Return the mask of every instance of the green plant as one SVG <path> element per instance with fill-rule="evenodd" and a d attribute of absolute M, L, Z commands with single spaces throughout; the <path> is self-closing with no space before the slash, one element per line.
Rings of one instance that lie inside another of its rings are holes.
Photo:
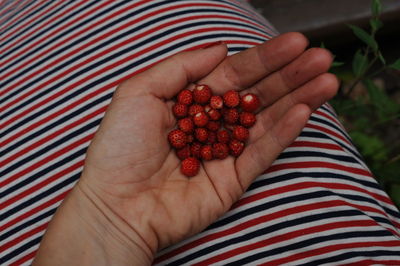
<path fill-rule="evenodd" d="M 355 53 L 349 71 L 349 65 L 339 62 L 334 62 L 331 71 L 337 75 L 341 81 L 341 87 L 337 97 L 331 102 L 348 131 L 355 145 L 357 146 L 374 175 L 396 204 L 400 207 L 400 96 L 396 99 L 394 94 L 398 91 L 390 92 L 385 90 L 385 86 L 380 77 L 389 73 L 400 71 L 400 59 L 394 60 L 386 60 L 382 53 L 375 35 L 383 26 L 380 16 L 382 8 L 381 0 L 372 0 L 371 9 L 372 16 L 369 22 L 369 32 L 355 25 L 348 25 L 354 34 L 363 44 Z M 389 65 L 387 61 L 393 61 Z"/>

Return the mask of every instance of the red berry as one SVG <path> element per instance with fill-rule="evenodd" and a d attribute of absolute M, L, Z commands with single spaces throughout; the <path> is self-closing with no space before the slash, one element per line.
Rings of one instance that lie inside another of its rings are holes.
<path fill-rule="evenodd" d="M 186 145 L 185 147 L 176 151 L 177 157 L 181 160 L 183 160 L 191 156 L 191 150 L 189 145 Z"/>
<path fill-rule="evenodd" d="M 222 143 L 214 143 L 212 147 L 213 157 L 219 159 L 225 159 L 229 154 L 229 149 L 227 145 L 228 144 Z"/>
<path fill-rule="evenodd" d="M 238 92 L 233 90 L 229 90 L 223 95 L 223 99 L 225 106 L 232 108 L 238 106 L 240 102 L 240 96 Z"/>
<path fill-rule="evenodd" d="M 200 152 L 201 150 L 202 145 L 200 143 L 196 142 L 194 142 L 191 147 L 191 153 L 193 157 L 200 158 L 201 156 Z"/>
<path fill-rule="evenodd" d="M 230 109 L 226 109 L 224 112 L 224 119 L 226 123 L 230 124 L 234 124 L 238 121 L 239 115 L 237 109 L 231 108 Z"/>
<path fill-rule="evenodd" d="M 221 96 L 220 96 L 215 95 L 210 98 L 210 104 L 211 108 L 216 109 L 222 109 L 223 107 L 223 100 Z"/>
<path fill-rule="evenodd" d="M 229 144 L 230 154 L 236 157 L 237 157 L 243 152 L 244 148 L 244 143 L 239 141 L 235 139 L 233 139 Z"/>
<path fill-rule="evenodd" d="M 209 109 L 211 110 L 207 111 L 207 113 L 210 119 L 216 121 L 220 119 L 221 117 L 221 115 L 219 111 L 215 109 Z"/>
<path fill-rule="evenodd" d="M 198 174 L 198 173 L 200 169 L 200 162 L 198 159 L 191 157 L 184 159 L 181 163 L 181 173 L 188 177 L 192 177 Z"/>
<path fill-rule="evenodd" d="M 205 105 L 204 108 L 204 112 L 208 113 L 211 109 L 212 109 L 210 105 Z"/>
<path fill-rule="evenodd" d="M 244 110 L 242 111 L 251 112 L 255 112 L 260 106 L 260 102 L 258 98 L 255 94 L 249 93 L 248 93 L 241 97 L 240 107 Z"/>
<path fill-rule="evenodd" d="M 241 112 L 239 118 L 241 126 L 242 125 L 249 128 L 253 126 L 255 124 L 256 120 L 255 114 L 247 112 Z"/>
<path fill-rule="evenodd" d="M 217 136 L 218 142 L 223 143 L 228 143 L 230 139 L 230 135 L 228 131 L 229 130 L 224 129 L 222 130 L 221 130 L 217 132 Z"/>
<path fill-rule="evenodd" d="M 217 130 L 221 127 L 221 123 L 217 121 L 209 121 L 207 125 L 206 126 L 208 130 L 213 131 L 219 131 Z"/>
<path fill-rule="evenodd" d="M 183 132 L 188 133 L 192 133 L 194 129 L 194 124 L 191 118 L 187 117 L 185 118 L 183 118 L 178 121 L 178 126 Z"/>
<path fill-rule="evenodd" d="M 201 152 L 201 157 L 203 160 L 207 160 L 208 161 L 213 159 L 212 149 L 211 145 L 204 145 L 203 147 L 202 145 Z"/>
<path fill-rule="evenodd" d="M 210 99 L 212 94 L 210 88 L 206 85 L 198 85 L 194 88 L 193 93 L 193 97 L 195 102 L 199 104 L 204 104 L 208 103 Z"/>
<path fill-rule="evenodd" d="M 179 103 L 175 103 L 173 107 L 172 108 L 174 115 L 178 118 L 182 118 L 187 116 L 188 111 L 188 107 L 185 105 Z"/>
<path fill-rule="evenodd" d="M 187 143 L 189 143 L 189 144 L 193 142 L 194 141 L 194 137 L 191 133 L 190 135 L 187 135 Z"/>
<path fill-rule="evenodd" d="M 178 129 L 174 129 L 176 130 L 172 130 L 168 135 L 168 139 L 170 143 L 174 148 L 178 149 L 183 148 L 186 144 L 187 139 L 186 134 L 182 131 Z"/>
<path fill-rule="evenodd" d="M 208 131 L 208 137 L 207 141 L 209 144 L 213 144 L 217 142 L 217 135 L 216 133 L 212 131 Z"/>
<path fill-rule="evenodd" d="M 187 89 L 184 89 L 178 94 L 177 99 L 178 103 L 185 104 L 183 105 L 188 105 L 192 104 L 193 100 L 193 96 L 191 91 Z"/>
<path fill-rule="evenodd" d="M 189 108 L 188 112 L 190 116 L 193 116 L 200 112 L 204 112 L 204 108 L 200 105 L 196 104 L 192 104 L 194 105 L 189 106 Z"/>
<path fill-rule="evenodd" d="M 204 143 L 205 142 L 208 140 L 208 133 L 207 129 L 203 128 L 196 128 L 195 131 L 195 138 L 199 141 Z"/>
<path fill-rule="evenodd" d="M 203 127 L 206 126 L 209 120 L 209 119 L 208 115 L 204 112 L 199 112 L 193 116 L 193 121 L 195 125 L 199 127 Z"/>
<path fill-rule="evenodd" d="M 232 133 L 233 138 L 237 139 L 237 140 L 245 142 L 249 137 L 249 133 L 248 129 L 242 126 L 235 126 Z"/>

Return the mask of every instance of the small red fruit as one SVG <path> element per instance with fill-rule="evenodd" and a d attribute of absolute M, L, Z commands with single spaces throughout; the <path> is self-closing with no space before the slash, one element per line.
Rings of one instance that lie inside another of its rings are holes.
<path fill-rule="evenodd" d="M 178 118 L 182 118 L 186 116 L 187 116 L 188 111 L 188 107 L 187 106 L 180 103 L 176 103 L 172 108 L 174 115 Z"/>
<path fill-rule="evenodd" d="M 194 88 L 193 93 L 193 97 L 195 102 L 199 104 L 204 104 L 208 103 L 210 99 L 212 94 L 210 88 L 206 85 L 198 85 Z"/>
<path fill-rule="evenodd" d="M 188 177 L 192 177 L 198 174 L 198 173 L 200 169 L 200 161 L 197 159 L 193 157 L 191 157 L 184 159 L 181 163 L 181 173 Z"/>
<path fill-rule="evenodd" d="M 249 137 L 249 133 L 248 129 L 242 126 L 235 126 L 232 133 L 233 138 L 237 139 L 237 140 L 245 142 Z"/>
<path fill-rule="evenodd" d="M 191 116 L 193 116 L 200 112 L 204 112 L 204 108 L 200 105 L 198 104 L 194 104 L 190 106 L 189 107 L 188 114 Z"/>
<path fill-rule="evenodd" d="M 228 143 L 230 139 L 230 135 L 228 131 L 229 130 L 224 129 L 222 130 L 221 130 L 217 132 L 217 136 L 218 142 L 223 143 Z"/>
<path fill-rule="evenodd" d="M 201 157 L 203 160 L 207 160 L 208 161 L 213 159 L 213 156 L 212 149 L 211 145 L 204 145 L 203 147 L 202 145 L 201 152 Z"/>
<path fill-rule="evenodd" d="M 172 130 L 168 135 L 168 139 L 170 143 L 174 148 L 179 149 L 183 148 L 186 144 L 187 138 L 186 134 L 182 131 L 178 129 L 174 129 L 176 130 Z"/>
<path fill-rule="evenodd" d="M 176 151 L 177 156 L 181 161 L 191 156 L 191 152 L 190 147 L 191 146 L 187 145 L 185 147 Z"/>
<path fill-rule="evenodd" d="M 193 100 L 193 96 L 191 91 L 187 89 L 183 89 L 185 90 L 180 91 L 177 97 L 177 98 L 178 103 L 185 104 L 183 105 L 188 105 L 192 104 Z"/>
<path fill-rule="evenodd" d="M 210 109 L 207 113 L 209 117 L 211 120 L 216 121 L 220 119 L 221 117 L 221 115 L 219 111 L 215 109 Z"/>
<path fill-rule="evenodd" d="M 233 90 L 229 90 L 223 95 L 223 99 L 225 106 L 232 108 L 238 106 L 240 102 L 240 96 L 238 92 Z"/>
<path fill-rule="evenodd" d="M 178 125 L 179 129 L 180 129 L 184 132 L 188 134 L 193 132 L 194 128 L 194 124 L 191 118 L 187 117 L 185 118 L 183 118 L 178 121 Z"/>
<path fill-rule="evenodd" d="M 219 131 L 217 130 L 221 127 L 221 123 L 217 121 L 209 121 L 207 125 L 206 126 L 208 130 L 213 131 Z"/>
<path fill-rule="evenodd" d="M 191 147 L 191 153 L 193 157 L 200 158 L 201 156 L 200 152 L 201 150 L 202 145 L 200 143 L 196 142 L 194 142 Z"/>
<path fill-rule="evenodd" d="M 221 96 L 215 95 L 210 98 L 210 104 L 211 108 L 216 109 L 222 109 L 223 107 L 223 100 Z"/>
<path fill-rule="evenodd" d="M 217 135 L 216 133 L 212 131 L 208 131 L 208 137 L 207 141 L 209 144 L 213 144 L 217 142 Z"/>
<path fill-rule="evenodd" d="M 229 108 L 231 109 L 226 109 L 224 112 L 224 119 L 226 123 L 230 124 L 234 124 L 238 121 L 239 115 L 238 110 L 233 108 Z"/>
<path fill-rule="evenodd" d="M 236 157 L 237 157 L 243 152 L 244 148 L 244 143 L 239 141 L 235 139 L 233 139 L 229 144 L 230 154 Z"/>
<path fill-rule="evenodd" d="M 240 107 L 244 110 L 242 111 L 250 112 L 254 112 L 260 107 L 260 103 L 259 99 L 256 95 L 251 93 L 248 93 L 241 97 Z"/>
<path fill-rule="evenodd" d="M 242 124 L 245 127 L 249 128 L 253 126 L 255 124 L 256 120 L 256 116 L 252 113 L 246 112 L 241 112 L 239 118 L 241 126 Z"/>
<path fill-rule="evenodd" d="M 208 115 L 204 112 L 199 112 L 193 116 L 193 121 L 196 126 L 201 127 L 205 127 L 209 121 L 209 119 Z"/>
<path fill-rule="evenodd" d="M 214 143 L 212 147 L 213 157 L 219 159 L 225 159 L 229 154 L 229 149 L 227 145 L 228 144 L 222 143 Z"/>
<path fill-rule="evenodd" d="M 208 133 L 207 129 L 203 128 L 196 128 L 195 131 L 195 138 L 199 141 L 204 143 L 205 142 L 208 140 Z"/>

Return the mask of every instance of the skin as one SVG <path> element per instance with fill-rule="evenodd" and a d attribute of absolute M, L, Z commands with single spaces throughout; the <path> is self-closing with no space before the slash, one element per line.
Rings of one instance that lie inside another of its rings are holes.
<path fill-rule="evenodd" d="M 336 94 L 338 82 L 334 75 L 327 73 L 332 61 L 332 56 L 328 51 L 318 48 L 306 49 L 309 41 L 300 33 L 287 33 L 255 47 L 228 57 L 226 45 L 220 44 L 204 49 L 181 53 L 166 60 L 154 67 L 124 82 L 118 87 L 102 122 L 88 150 L 83 173 L 80 180 L 60 207 L 49 226 L 35 259 L 34 265 L 109 265 L 150 265 L 157 250 L 173 244 L 201 231 L 223 214 L 237 201 L 254 179 L 269 167 L 280 153 L 298 136 L 313 111 Z M 250 130 L 250 139 L 242 155 L 237 158 L 230 157 L 203 163 L 197 176 L 189 179 L 180 173 L 180 163 L 167 140 L 167 134 L 177 125 L 171 111 L 172 99 L 182 88 L 191 88 L 194 83 L 209 85 L 217 95 L 231 89 L 238 90 L 241 94 L 252 92 L 259 96 L 262 106 L 257 115 L 256 125 Z"/>

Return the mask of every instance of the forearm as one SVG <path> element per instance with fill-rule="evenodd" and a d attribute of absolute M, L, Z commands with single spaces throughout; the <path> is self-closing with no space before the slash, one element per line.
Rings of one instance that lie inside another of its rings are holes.
<path fill-rule="evenodd" d="M 50 224 L 42 241 L 38 252 L 35 258 L 33 265 L 149 265 L 152 261 L 152 252 L 146 248 L 139 236 L 132 235 L 131 229 L 121 221 L 116 220 L 108 210 L 91 199 L 77 186 L 71 192 L 57 211 Z"/>

